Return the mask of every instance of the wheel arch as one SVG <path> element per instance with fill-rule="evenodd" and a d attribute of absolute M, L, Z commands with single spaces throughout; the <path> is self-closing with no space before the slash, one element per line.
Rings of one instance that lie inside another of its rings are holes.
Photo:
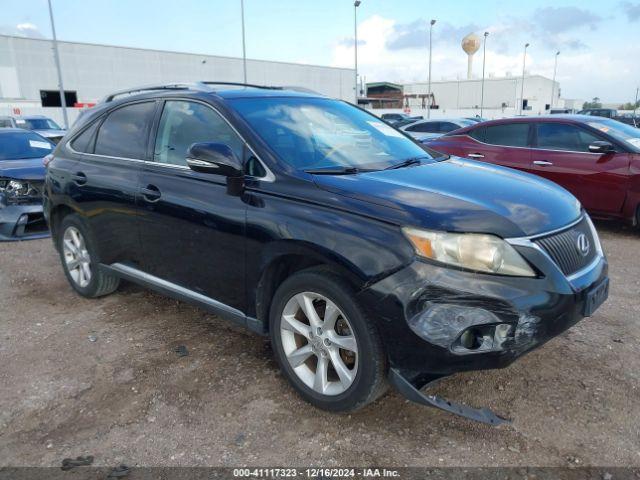
<path fill-rule="evenodd" d="M 49 226 L 54 243 L 56 243 L 56 236 L 58 233 L 58 231 L 64 217 L 70 214 L 76 213 L 76 211 L 67 204 L 60 204 L 55 206 L 50 210 L 49 215 Z"/>
<path fill-rule="evenodd" d="M 255 309 L 256 317 L 264 327 L 264 333 L 268 332 L 269 326 L 269 314 L 273 297 L 276 291 L 285 280 L 295 273 L 312 268 L 323 269 L 338 275 L 349 283 L 355 290 L 359 290 L 367 283 L 367 279 L 357 273 L 358 269 L 346 259 L 338 256 L 333 252 L 325 248 L 302 241 L 283 241 L 266 247 L 264 252 L 258 281 L 255 286 Z"/>

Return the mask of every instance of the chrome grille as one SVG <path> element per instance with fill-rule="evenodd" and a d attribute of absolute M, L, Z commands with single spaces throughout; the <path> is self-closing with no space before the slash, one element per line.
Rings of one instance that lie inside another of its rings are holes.
<path fill-rule="evenodd" d="M 586 216 L 577 224 L 564 231 L 547 236 L 535 239 L 532 241 L 542 248 L 553 260 L 559 267 L 565 275 L 570 275 L 589 265 L 597 255 L 597 248 L 595 239 Z M 588 245 L 588 249 L 585 254 L 585 238 Z"/>

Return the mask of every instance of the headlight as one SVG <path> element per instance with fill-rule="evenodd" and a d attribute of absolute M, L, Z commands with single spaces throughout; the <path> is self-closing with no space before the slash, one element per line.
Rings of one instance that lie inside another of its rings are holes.
<path fill-rule="evenodd" d="M 401 229 L 414 247 L 416 252 L 419 256 L 447 264 L 477 271 L 503 275 L 533 277 L 537 275 L 516 250 L 507 242 L 496 236 L 484 234 L 459 234 L 424 230 L 406 227 Z"/>
<path fill-rule="evenodd" d="M 33 184 L 27 181 L 2 178 L 0 178 L 0 194 L 4 194 L 8 200 L 14 199 L 19 200 L 17 199 L 33 198 L 41 196 L 39 189 Z"/>
<path fill-rule="evenodd" d="M 10 180 L 5 189 L 5 193 L 10 196 L 24 196 L 28 193 L 29 189 L 29 185 L 27 182 L 23 182 L 15 180 Z"/>

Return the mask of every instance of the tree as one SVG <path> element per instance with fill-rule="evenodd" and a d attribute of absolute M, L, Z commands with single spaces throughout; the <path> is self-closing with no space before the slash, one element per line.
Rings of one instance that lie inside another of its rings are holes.
<path fill-rule="evenodd" d="M 620 110 L 635 110 L 636 108 L 640 108 L 640 100 L 638 100 L 635 104 L 631 102 L 628 102 L 624 104 L 621 104 L 619 107 Z"/>
<path fill-rule="evenodd" d="M 590 109 L 602 108 L 602 104 L 599 97 L 594 97 L 591 102 L 585 102 L 583 105 L 583 110 Z"/>

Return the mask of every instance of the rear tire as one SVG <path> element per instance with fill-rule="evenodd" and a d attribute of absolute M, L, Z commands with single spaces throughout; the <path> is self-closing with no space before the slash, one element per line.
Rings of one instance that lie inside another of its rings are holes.
<path fill-rule="evenodd" d="M 275 293 L 270 312 L 270 335 L 275 354 L 282 371 L 296 391 L 307 401 L 318 408 L 335 412 L 348 412 L 356 410 L 374 401 L 386 391 L 387 361 L 379 335 L 375 326 L 367 317 L 363 308 L 356 302 L 354 289 L 341 277 L 325 269 L 315 268 L 296 273 L 283 282 Z"/>
<path fill-rule="evenodd" d="M 85 297 L 92 298 L 103 296 L 111 293 L 117 289 L 120 279 L 103 271 L 99 267 L 99 261 L 89 229 L 78 215 L 71 214 L 64 217 L 57 231 L 56 242 L 65 274 L 69 282 L 76 292 Z"/>

